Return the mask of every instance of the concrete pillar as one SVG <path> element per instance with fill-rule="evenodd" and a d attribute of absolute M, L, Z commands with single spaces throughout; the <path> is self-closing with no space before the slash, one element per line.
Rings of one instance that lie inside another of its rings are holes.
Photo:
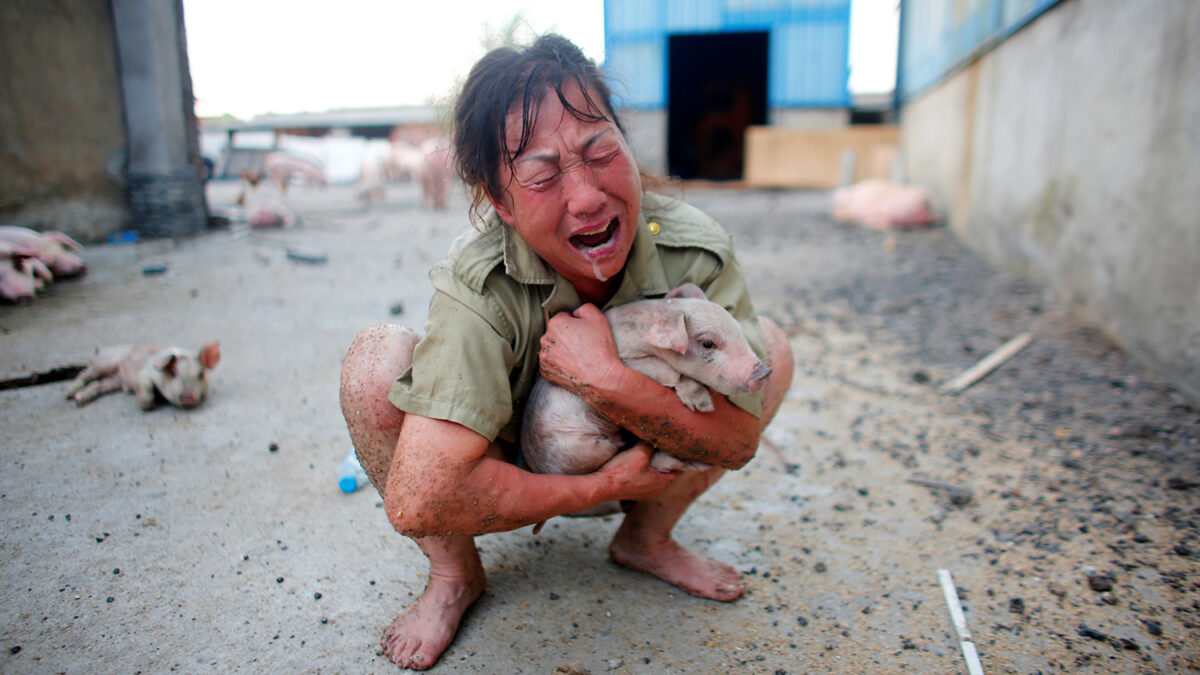
<path fill-rule="evenodd" d="M 144 236 L 155 237 L 187 236 L 205 230 L 208 216 L 199 164 L 199 152 L 180 0 L 111 0 L 128 140 L 128 154 L 126 170 L 127 190 L 134 229 Z"/>

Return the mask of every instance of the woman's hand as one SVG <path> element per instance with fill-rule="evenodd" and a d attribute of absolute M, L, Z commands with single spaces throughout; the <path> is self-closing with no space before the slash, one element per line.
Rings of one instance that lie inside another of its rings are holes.
<path fill-rule="evenodd" d="M 609 324 L 604 314 L 592 304 L 585 304 L 570 313 L 562 312 L 549 319 L 546 333 L 541 337 L 540 344 L 539 363 L 542 376 L 550 382 L 580 395 L 593 383 L 605 382 L 616 376 L 624 366 L 619 357 Z"/>
<path fill-rule="evenodd" d="M 679 471 L 661 472 L 650 466 L 650 460 L 655 451 L 650 445 L 643 441 L 639 441 L 633 447 L 620 452 L 599 468 L 596 473 L 608 476 L 613 482 L 615 493 L 612 500 L 640 500 L 655 496 L 663 491 L 683 473 Z"/>

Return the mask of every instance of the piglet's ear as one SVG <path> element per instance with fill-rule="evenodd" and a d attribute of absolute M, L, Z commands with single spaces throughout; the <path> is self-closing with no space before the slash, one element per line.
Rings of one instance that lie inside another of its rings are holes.
<path fill-rule="evenodd" d="M 695 284 L 689 282 L 681 285 L 667 293 L 666 298 L 683 298 L 706 299 L 704 292 Z"/>
<path fill-rule="evenodd" d="M 172 354 L 163 359 L 158 366 L 160 370 L 169 376 L 174 377 L 176 376 L 176 355 Z"/>
<path fill-rule="evenodd" d="M 687 352 L 689 343 L 683 313 L 674 309 L 666 309 L 663 314 L 647 332 L 646 337 L 647 342 L 652 346 L 677 352 L 683 354 Z"/>
<path fill-rule="evenodd" d="M 204 368 L 209 369 L 215 368 L 219 361 L 221 355 L 218 341 L 213 341 L 204 346 L 200 352 L 199 359 Z"/>
<path fill-rule="evenodd" d="M 44 236 L 59 242 L 67 248 L 78 250 L 83 250 L 83 246 L 67 234 L 57 231 L 48 231 L 43 233 Z"/>

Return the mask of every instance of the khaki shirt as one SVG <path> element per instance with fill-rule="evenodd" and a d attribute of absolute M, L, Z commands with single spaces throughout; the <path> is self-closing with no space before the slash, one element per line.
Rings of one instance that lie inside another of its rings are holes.
<path fill-rule="evenodd" d="M 520 235 L 491 212 L 482 231 L 471 230 L 457 238 L 446 258 L 433 266 L 429 274 L 434 289 L 423 339 L 416 346 L 412 366 L 397 378 L 389 394 L 390 401 L 406 413 L 456 422 L 491 440 L 517 443 L 525 400 L 538 375 L 539 341 L 546 329 L 547 317 L 576 308 L 582 304 L 573 285 L 546 265 Z M 742 324 L 752 349 L 765 359 L 764 341 L 743 275 L 733 253 L 731 237 L 708 215 L 676 199 L 645 192 L 634 240 L 619 289 L 604 309 L 646 298 L 660 297 L 683 282 L 697 283 L 711 300 L 725 307 Z M 757 417 L 762 413 L 760 393 L 729 397 L 732 402 Z"/>

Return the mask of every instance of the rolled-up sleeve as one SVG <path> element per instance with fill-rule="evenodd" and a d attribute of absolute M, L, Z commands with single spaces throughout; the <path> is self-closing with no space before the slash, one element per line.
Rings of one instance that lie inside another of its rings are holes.
<path fill-rule="evenodd" d="M 404 412 L 458 423 L 493 441 L 513 415 L 513 405 L 509 376 L 514 359 L 511 345 L 486 319 L 470 308 L 446 294 L 438 292 L 432 297 L 425 337 L 417 344 L 412 366 L 394 381 L 388 399 Z"/>

